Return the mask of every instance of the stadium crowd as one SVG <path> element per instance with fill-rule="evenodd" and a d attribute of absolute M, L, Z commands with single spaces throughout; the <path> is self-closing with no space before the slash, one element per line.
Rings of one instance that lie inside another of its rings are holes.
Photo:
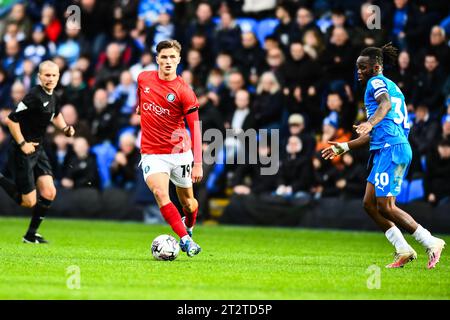
<path fill-rule="evenodd" d="M 237 194 L 268 193 L 284 197 L 322 197 L 333 196 L 361 198 L 364 193 L 368 150 L 353 152 L 326 162 L 321 159 L 320 152 L 330 140 L 344 142 L 355 136 L 351 126 L 365 118 L 362 90 L 356 79 L 355 61 L 361 49 L 367 46 L 380 46 L 391 40 L 400 51 L 397 66 L 386 66 L 384 73 L 399 85 L 406 98 L 411 124 L 410 140 L 414 155 L 408 179 L 423 181 L 425 200 L 436 205 L 450 198 L 450 106 L 449 4 L 440 0 L 423 1 L 393 0 L 364 2 L 359 0 L 341 2 L 329 0 L 314 1 L 236 0 L 193 1 L 179 0 L 74 0 L 12 1 L 9 7 L 0 11 L 0 171 L 5 171 L 10 137 L 3 120 L 37 81 L 37 65 L 44 60 L 52 59 L 61 69 L 60 84 L 56 90 L 66 122 L 76 128 L 76 138 L 68 138 L 49 126 L 47 147 L 54 169 L 57 185 L 62 188 L 120 188 L 135 192 L 139 185 L 139 116 L 135 115 L 137 75 L 144 70 L 155 70 L 155 44 L 164 39 L 176 39 L 184 45 L 179 73 L 194 89 L 198 97 L 203 131 L 212 128 L 240 132 L 249 129 L 280 129 L 280 170 L 276 176 L 261 176 L 258 164 L 238 165 L 205 165 L 204 181 L 197 191 L 204 206 L 211 195 L 224 195 L 228 189 Z M 66 10 L 72 3 L 80 7 L 81 28 L 68 28 L 66 22 L 69 15 Z M 368 29 L 367 24 L 374 18 L 368 8 L 372 3 L 381 7 L 381 29 Z M 225 141 L 224 150 L 231 154 L 237 148 L 236 141 Z M 259 148 L 260 154 L 270 154 L 271 150 Z"/>

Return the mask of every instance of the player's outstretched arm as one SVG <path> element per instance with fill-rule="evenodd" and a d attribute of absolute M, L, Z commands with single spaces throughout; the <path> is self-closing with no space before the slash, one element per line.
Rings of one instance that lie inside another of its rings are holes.
<path fill-rule="evenodd" d="M 367 121 L 362 123 L 356 127 L 356 133 L 363 135 L 369 133 L 373 128 L 375 126 L 381 121 L 382 121 L 387 114 L 392 108 L 390 100 L 390 97 L 388 93 L 383 93 L 376 98 L 377 104 L 378 102 L 378 107 L 374 114 Z"/>
<path fill-rule="evenodd" d="M 68 126 L 64 119 L 64 118 L 60 112 L 52 121 L 55 127 L 56 127 L 64 132 L 64 133 L 67 137 L 71 137 L 74 136 L 75 132 L 75 130 L 73 126 Z"/>
<path fill-rule="evenodd" d="M 362 135 L 356 139 L 352 140 L 348 142 L 342 142 L 328 141 L 328 143 L 332 145 L 322 150 L 322 156 L 325 160 L 332 159 L 337 156 L 341 155 L 347 152 L 352 149 L 357 149 L 367 145 L 370 141 L 370 136 L 367 134 Z"/>

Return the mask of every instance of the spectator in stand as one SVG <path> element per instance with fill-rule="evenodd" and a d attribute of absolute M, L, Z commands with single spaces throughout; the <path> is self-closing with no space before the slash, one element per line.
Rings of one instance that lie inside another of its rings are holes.
<path fill-rule="evenodd" d="M 338 122 L 337 115 L 331 114 L 323 120 L 322 133 L 318 138 L 316 148 L 316 152 L 318 152 L 329 146 L 328 141 L 348 142 L 351 138 L 351 133 L 346 131 L 342 128 L 339 127 Z M 339 170 L 343 169 L 342 157 L 339 156 L 332 158 L 331 163 Z"/>
<path fill-rule="evenodd" d="M 264 71 L 272 71 L 276 76 L 280 84 L 284 85 L 285 82 L 283 76 L 282 72 L 283 66 L 285 62 L 285 56 L 281 48 L 274 48 L 267 50 L 266 55 L 265 62 L 266 60 L 267 70 Z"/>
<path fill-rule="evenodd" d="M 196 8 L 195 18 L 187 27 L 184 34 L 185 38 L 185 43 L 190 43 L 190 39 L 192 39 L 193 35 L 197 33 L 202 33 L 206 35 L 207 41 L 209 43 L 214 43 L 214 39 L 213 39 L 215 27 L 213 20 L 212 21 L 213 15 L 213 10 L 211 4 L 203 1 L 198 3 L 197 10 Z"/>
<path fill-rule="evenodd" d="M 114 20 L 117 21 L 122 21 L 124 25 L 125 29 L 130 30 L 134 28 L 136 24 L 138 17 L 138 7 L 141 0 L 114 0 L 113 10 Z"/>
<path fill-rule="evenodd" d="M 289 136 L 286 148 L 286 157 L 281 162 L 280 168 L 277 175 L 278 181 L 277 180 L 278 186 L 275 193 L 280 196 L 288 197 L 292 196 L 297 197 L 309 197 L 309 193 L 314 183 L 314 177 L 311 157 L 304 153 L 301 139 L 297 136 Z"/>
<path fill-rule="evenodd" d="M 218 107 L 220 103 L 220 98 L 224 93 L 226 89 L 223 72 L 219 69 L 217 68 L 213 68 L 209 73 L 207 80 L 206 88 L 208 91 L 208 97 L 210 101 L 213 105 L 214 107 Z"/>
<path fill-rule="evenodd" d="M 288 137 L 292 136 L 296 136 L 300 138 L 302 145 L 302 152 L 311 158 L 315 152 L 316 142 L 315 137 L 309 132 L 305 130 L 305 121 L 303 115 L 294 113 L 289 116 L 288 121 Z M 287 139 L 280 144 L 285 146 L 287 143 Z"/>
<path fill-rule="evenodd" d="M 314 61 L 305 53 L 303 44 L 299 42 L 295 41 L 290 44 L 290 57 L 280 69 L 280 73 L 285 85 L 283 91 L 288 100 L 288 110 L 292 113 L 302 112 L 306 114 L 313 126 L 320 125 L 322 118 L 321 110 L 317 107 L 320 105 L 320 98 L 318 93 L 320 89 L 323 74 L 322 69 L 318 62 Z"/>
<path fill-rule="evenodd" d="M 448 183 L 450 179 L 450 140 L 441 140 L 433 149 L 430 153 L 427 160 L 428 166 L 424 181 L 425 192 L 427 201 L 434 205 L 438 205 L 448 203 L 450 199 L 450 184 Z"/>
<path fill-rule="evenodd" d="M 344 198 L 351 199 L 360 199 L 364 195 L 365 189 L 365 183 L 367 175 L 366 169 L 364 165 L 356 159 L 356 154 L 351 153 L 347 153 L 342 156 L 343 168 L 337 175 L 336 187 Z"/>
<path fill-rule="evenodd" d="M 41 23 L 45 28 L 46 37 L 52 42 L 56 43 L 57 42 L 62 31 L 62 25 L 56 14 L 55 8 L 53 6 L 49 5 L 45 5 L 42 10 L 41 19 Z"/>
<path fill-rule="evenodd" d="M 81 28 L 83 35 L 89 43 L 91 48 L 90 52 L 90 58 L 95 61 L 106 45 L 107 41 L 107 35 L 110 31 L 113 24 L 113 7 L 109 1 L 93 0 L 80 0 L 81 18 Z"/>
<path fill-rule="evenodd" d="M 70 75 L 71 81 L 69 85 L 65 88 L 63 97 L 62 98 L 62 104 L 70 104 L 74 105 L 80 118 L 83 119 L 87 119 L 88 113 L 88 107 L 91 100 L 92 99 L 90 90 L 83 78 L 82 70 L 76 69 L 70 69 Z"/>
<path fill-rule="evenodd" d="M 436 25 L 431 28 L 429 38 L 429 42 L 426 47 L 423 48 L 417 56 L 418 60 L 417 60 L 419 65 L 424 59 L 427 53 L 434 53 L 442 66 L 443 71 L 448 74 L 450 70 L 450 61 L 449 63 L 450 50 L 449 46 L 447 42 L 445 30 L 441 26 Z"/>
<path fill-rule="evenodd" d="M 387 72 L 387 76 L 400 88 L 405 97 L 405 100 L 408 105 L 411 103 L 411 99 L 413 92 L 414 84 L 416 76 L 412 66 L 410 56 L 407 51 L 401 51 L 398 57 L 398 62 L 394 69 Z M 408 111 L 414 111 L 410 107 Z"/>
<path fill-rule="evenodd" d="M 123 62 L 122 58 L 122 54 L 120 45 L 116 43 L 112 43 L 107 46 L 105 54 L 100 59 L 99 65 L 97 67 L 98 71 L 96 75 L 96 87 L 104 87 L 108 81 L 113 81 L 116 85 L 119 81 L 120 75 L 125 68 L 124 60 Z"/>
<path fill-rule="evenodd" d="M 171 20 L 171 16 L 168 12 L 162 11 L 159 15 L 157 22 L 153 24 L 149 27 L 146 27 L 146 36 L 145 40 L 146 48 L 150 48 L 151 52 L 156 53 L 156 45 L 163 40 L 167 40 L 175 38 L 176 33 L 176 29 L 175 25 Z"/>
<path fill-rule="evenodd" d="M 15 22 L 10 22 L 6 27 L 5 33 L 2 39 L 4 43 L 14 40 L 18 41 L 21 46 L 23 46 L 24 42 L 26 41 L 26 37 L 24 32 L 19 30 L 19 25 Z"/>
<path fill-rule="evenodd" d="M 122 22 L 118 21 L 119 22 L 115 22 L 112 28 L 112 37 L 110 42 L 115 42 L 120 46 L 120 50 L 122 54 L 122 60 L 125 66 L 129 66 L 138 62 L 140 57 L 141 52 L 141 48 L 137 45 L 135 40 L 130 36 L 129 31 L 125 27 L 125 26 Z"/>
<path fill-rule="evenodd" d="M 265 57 L 264 50 L 260 46 L 259 42 L 254 33 L 249 31 L 242 33 L 241 40 L 242 47 L 234 53 L 234 59 L 236 64 L 243 73 L 245 78 L 248 79 L 253 75 L 261 74 L 264 65 L 264 61 Z"/>
<path fill-rule="evenodd" d="M 385 42 L 385 35 L 384 28 L 376 29 L 378 28 L 369 29 L 368 26 L 374 24 L 374 11 L 371 6 L 374 5 L 370 2 L 366 2 L 361 5 L 360 14 L 360 18 L 355 28 L 354 32 L 354 36 L 352 39 L 353 44 L 357 49 L 359 51 L 366 47 L 371 46 L 381 47 Z"/>
<path fill-rule="evenodd" d="M 342 27 L 337 27 L 333 29 L 329 43 L 323 56 L 322 62 L 325 67 L 325 71 L 330 82 L 331 90 L 342 89 L 343 83 L 351 84 L 354 80 L 354 67 L 356 56 L 356 51 L 350 41 L 348 33 L 346 29 Z"/>
<path fill-rule="evenodd" d="M 116 120 L 118 124 L 119 128 L 123 128 L 128 124 L 129 120 L 131 114 L 135 112 L 136 107 L 137 103 L 137 84 L 133 81 L 131 73 L 127 69 L 121 73 L 119 86 L 118 84 L 112 93 L 109 98 L 110 102 L 118 106 L 118 111 L 119 119 Z"/>
<path fill-rule="evenodd" d="M 308 7 L 300 6 L 296 12 L 296 19 L 289 38 L 291 42 L 296 40 L 300 42 L 303 37 L 304 33 L 308 30 L 314 29 L 320 33 L 320 29 L 315 25 L 314 14 Z"/>
<path fill-rule="evenodd" d="M 69 66 L 73 66 L 76 62 L 82 53 L 89 52 L 89 46 L 83 35 L 81 33 L 81 29 L 71 28 L 66 28 L 61 40 L 57 45 L 56 54 L 64 58 Z"/>
<path fill-rule="evenodd" d="M 26 59 L 23 62 L 23 67 L 22 74 L 18 75 L 16 79 L 23 83 L 24 86 L 27 93 L 32 87 L 34 87 L 37 83 L 37 72 L 36 72 L 34 63 L 30 60 Z"/>
<path fill-rule="evenodd" d="M 89 150 L 89 142 L 83 137 L 78 137 L 74 139 L 73 146 L 74 154 L 68 162 L 68 167 L 64 168 L 64 175 L 61 181 L 62 186 L 69 189 L 90 188 L 100 189 L 100 181 L 96 157 Z"/>
<path fill-rule="evenodd" d="M 214 51 L 216 54 L 226 50 L 231 52 L 235 52 L 240 46 L 241 40 L 241 29 L 237 24 L 232 13 L 228 11 L 225 11 L 220 14 L 220 22 L 217 24 L 214 35 Z"/>
<path fill-rule="evenodd" d="M 440 129 L 439 124 L 436 120 L 431 117 L 427 105 L 417 105 L 415 112 L 415 119 L 409 134 L 409 139 L 413 154 L 412 161 L 410 167 L 409 175 L 413 178 L 416 178 L 423 175 L 424 171 L 423 163 L 424 163 L 427 155 L 433 147 L 434 143 L 438 137 Z"/>
<path fill-rule="evenodd" d="M 279 23 L 275 29 L 274 32 L 275 37 L 284 49 L 287 54 L 289 46 L 291 40 L 291 34 L 294 27 L 294 23 L 291 15 L 292 9 L 290 3 L 286 2 L 283 2 L 277 6 L 275 11 L 275 15 L 279 22 Z"/>
<path fill-rule="evenodd" d="M 332 36 L 333 30 L 338 27 L 343 28 L 348 32 L 350 38 L 351 38 L 353 34 L 353 30 L 348 21 L 346 15 L 344 8 L 340 7 L 334 7 L 331 11 L 331 24 L 327 29 L 325 33 L 325 36 L 326 42 L 329 42 Z"/>
<path fill-rule="evenodd" d="M 327 96 L 327 108 L 331 114 L 333 112 L 337 113 L 338 122 L 344 130 L 348 132 L 352 132 L 354 123 L 356 116 L 357 111 L 357 107 L 349 102 L 346 98 L 337 91 L 330 91 Z"/>
<path fill-rule="evenodd" d="M 14 79 L 16 76 L 21 74 L 23 67 L 23 58 L 21 53 L 21 49 L 20 45 L 18 41 L 13 39 L 6 43 L 5 48 L 5 53 L 2 57 L 0 61 L 0 65 L 7 73 L 9 79 Z"/>
<path fill-rule="evenodd" d="M 191 50 L 192 49 L 196 50 L 200 52 L 202 57 L 203 63 L 207 69 L 210 69 L 212 65 L 213 67 L 215 55 L 214 54 L 214 42 L 208 42 L 208 39 L 206 34 L 202 32 L 196 32 L 192 37 L 190 42 L 188 46 Z"/>
<path fill-rule="evenodd" d="M 442 93 L 442 89 L 445 79 L 445 75 L 440 67 L 440 63 L 437 57 L 434 53 L 427 53 L 424 60 L 424 70 L 419 75 L 417 79 L 412 98 L 412 102 L 414 106 L 421 104 L 425 104 L 429 107 L 429 111 L 432 117 L 435 118 L 442 114 L 443 104 L 444 101 Z"/>
<path fill-rule="evenodd" d="M 13 5 L 9 14 L 4 21 L 2 18 L 0 21 L 0 36 L 2 40 L 5 33 L 6 26 L 11 23 L 15 23 L 18 27 L 19 32 L 23 33 L 26 39 L 31 34 L 32 23 L 30 19 L 26 13 L 26 8 L 24 3 L 19 2 Z"/>
<path fill-rule="evenodd" d="M 226 89 L 222 94 L 220 98 L 220 103 L 218 107 L 220 112 L 224 115 L 225 119 L 229 119 L 232 114 L 236 108 L 234 101 L 235 100 L 235 96 L 238 90 L 245 89 L 246 86 L 244 77 L 242 73 L 237 70 L 233 70 L 235 71 L 230 72 L 226 85 Z"/>
<path fill-rule="evenodd" d="M 94 138 L 94 144 L 101 143 L 108 139 L 111 143 L 115 139 L 117 130 L 117 125 L 116 120 L 117 111 L 114 105 L 108 104 L 108 92 L 104 89 L 97 89 L 94 94 L 93 99 L 93 107 L 90 108 L 89 122 L 91 125 L 91 133 Z"/>
<path fill-rule="evenodd" d="M 140 153 L 136 146 L 136 139 L 134 135 L 129 133 L 125 133 L 120 136 L 119 143 L 119 147 L 121 149 L 117 152 L 113 162 L 110 169 L 112 181 L 114 186 L 127 190 L 131 190 L 135 187 L 137 174 L 137 168 L 140 157 Z"/>
<path fill-rule="evenodd" d="M 224 123 L 225 121 L 222 115 L 214 105 L 209 97 L 209 92 L 205 89 L 200 87 L 195 90 L 196 95 L 199 102 L 199 118 L 202 124 L 202 132 L 205 132 L 210 129 L 216 129 L 220 130 L 222 134 L 225 134 L 225 128 Z"/>
<path fill-rule="evenodd" d="M 233 192 L 238 195 L 245 195 L 254 194 L 256 195 L 269 194 L 276 190 L 277 186 L 277 175 L 261 175 L 261 169 L 270 165 L 263 165 L 262 162 L 266 162 L 265 158 L 270 157 L 270 147 L 260 144 L 258 147 L 258 155 L 259 159 L 263 159 L 263 161 L 259 160 L 257 164 L 245 164 L 237 166 L 235 173 L 232 180 Z M 251 183 L 247 183 L 247 179 L 248 177 Z"/>
<path fill-rule="evenodd" d="M 15 109 L 25 96 L 26 94 L 26 90 L 24 85 L 19 81 L 15 81 L 12 86 L 11 89 L 11 99 L 12 105 L 8 106 L 7 107 L 11 109 Z"/>
<path fill-rule="evenodd" d="M 418 24 L 420 15 L 418 8 L 410 0 L 393 0 L 393 5 L 386 5 L 386 22 L 385 20 L 386 29 L 389 30 L 389 38 L 397 48 L 401 50 L 410 49 L 413 41 L 419 41 L 419 43 L 424 43 L 424 38 L 418 38 L 420 27 Z M 417 38 L 415 39 L 411 36 L 413 32 Z"/>
<path fill-rule="evenodd" d="M 316 61 L 321 59 L 325 49 L 325 44 L 323 40 L 322 35 L 315 30 L 316 29 L 312 29 L 305 32 L 303 38 L 304 49 L 307 54 L 309 55 L 312 60 L 316 60 Z"/>
<path fill-rule="evenodd" d="M 67 125 L 70 125 L 74 127 L 76 132 L 76 136 L 80 136 L 85 137 L 90 144 L 94 140 L 91 134 L 90 129 L 91 131 L 89 124 L 85 120 L 81 119 L 80 121 L 76 108 L 70 104 L 66 104 L 61 107 L 60 111 L 64 117 L 66 121 Z"/>
<path fill-rule="evenodd" d="M 269 71 L 262 74 L 259 80 L 254 101 L 252 105 L 252 110 L 256 123 L 256 127 L 259 129 L 279 129 L 281 126 L 281 122 L 284 109 L 283 106 L 283 97 L 280 84 L 273 73 Z"/>
<path fill-rule="evenodd" d="M 63 132 L 57 131 L 54 136 L 51 144 L 47 153 L 53 170 L 54 177 L 58 185 L 60 184 L 62 179 L 66 174 L 65 170 L 69 169 L 69 161 L 74 155 L 72 146 L 73 138 L 69 138 L 65 136 Z"/>
<path fill-rule="evenodd" d="M 157 70 L 157 66 L 155 62 L 153 60 L 153 56 L 151 51 L 147 50 L 142 53 L 142 54 L 140 58 L 140 61 L 132 66 L 131 66 L 130 70 L 134 82 L 137 82 L 137 78 L 140 72 L 145 71 L 152 71 Z"/>
<path fill-rule="evenodd" d="M 187 53 L 187 58 L 186 60 L 187 64 L 185 69 L 191 71 L 193 76 L 193 87 L 203 87 L 206 85 L 206 81 L 208 70 L 207 66 L 204 64 L 203 57 L 199 51 L 195 49 L 189 49 Z"/>
<path fill-rule="evenodd" d="M 43 24 L 39 23 L 33 27 L 33 31 L 31 35 L 31 42 L 25 47 L 24 51 L 24 58 L 32 60 L 37 67 L 42 61 L 49 59 L 56 51 L 56 45 L 52 42 L 48 41 L 44 28 L 45 28 Z"/>
<path fill-rule="evenodd" d="M 229 75 L 233 69 L 234 62 L 231 54 L 227 52 L 222 52 L 217 55 L 216 60 L 216 66 L 222 73 L 226 83 L 228 82 L 228 79 Z"/>

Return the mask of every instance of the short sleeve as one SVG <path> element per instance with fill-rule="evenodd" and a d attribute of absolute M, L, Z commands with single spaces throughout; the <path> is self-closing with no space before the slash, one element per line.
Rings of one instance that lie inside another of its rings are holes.
<path fill-rule="evenodd" d="M 183 114 L 185 115 L 199 107 L 199 103 L 197 98 L 194 92 L 190 87 L 186 86 L 185 85 L 182 91 L 182 100 Z"/>
<path fill-rule="evenodd" d="M 372 79 L 369 84 L 370 86 L 371 93 L 372 93 L 374 98 L 377 99 L 380 95 L 384 93 L 388 93 L 387 86 L 384 80 L 380 78 L 374 78 L 376 79 Z"/>
<path fill-rule="evenodd" d="M 39 105 L 39 101 L 37 97 L 31 92 L 29 92 L 17 106 L 15 110 L 8 116 L 11 120 L 15 122 L 19 122 L 23 116 L 29 112 L 34 109 Z"/>

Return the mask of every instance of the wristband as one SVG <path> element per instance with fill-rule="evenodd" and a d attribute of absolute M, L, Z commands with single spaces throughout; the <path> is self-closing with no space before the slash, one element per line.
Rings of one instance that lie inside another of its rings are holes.
<path fill-rule="evenodd" d="M 22 142 L 17 145 L 20 147 L 21 147 L 26 144 L 26 142 L 24 139 Z"/>
<path fill-rule="evenodd" d="M 337 154 L 335 155 L 340 155 L 345 153 L 349 151 L 350 149 L 347 142 L 343 142 L 345 143 L 340 143 L 337 145 L 333 145 L 332 148 L 333 152 Z"/>

